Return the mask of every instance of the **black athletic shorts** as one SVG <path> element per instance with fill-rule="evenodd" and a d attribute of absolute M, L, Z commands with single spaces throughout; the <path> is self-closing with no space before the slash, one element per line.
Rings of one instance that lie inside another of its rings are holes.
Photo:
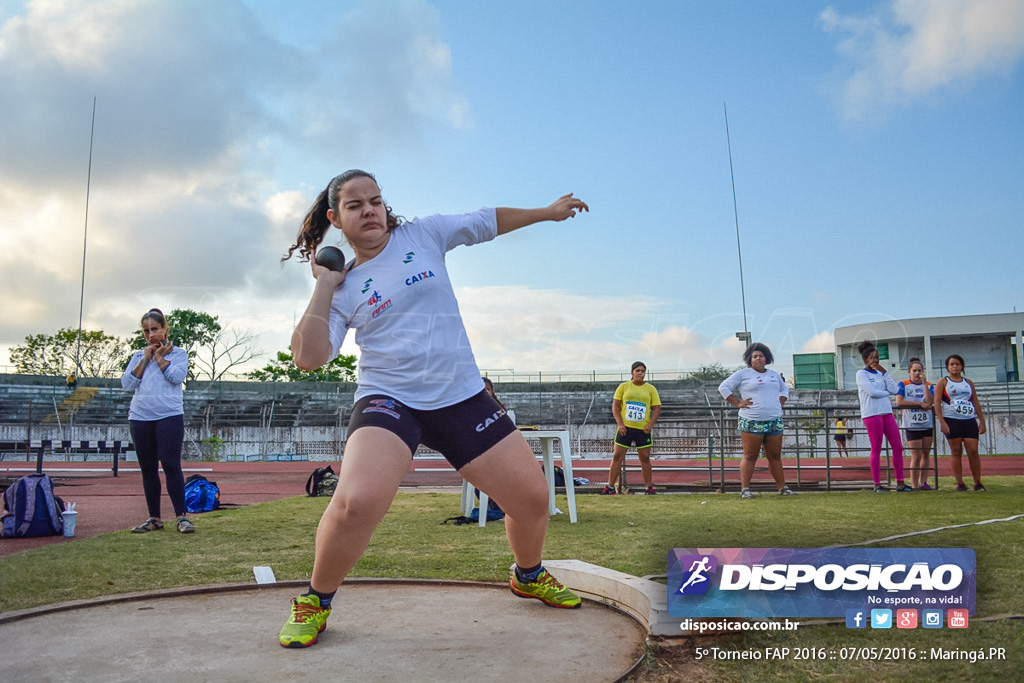
<path fill-rule="evenodd" d="M 946 418 L 945 421 L 949 428 L 949 433 L 946 439 L 957 439 L 966 438 L 978 440 L 979 436 L 979 428 L 976 419 L 954 419 Z"/>
<path fill-rule="evenodd" d="M 457 471 L 495 445 L 509 434 L 516 431 L 516 426 L 506 413 L 484 389 L 478 394 L 451 406 L 433 410 L 419 410 L 408 407 L 397 400 L 384 395 L 371 395 L 359 399 L 353 407 L 348 430 L 349 438 L 359 428 L 370 426 L 383 428 L 399 436 L 413 453 L 422 444 L 441 453 Z"/>
<path fill-rule="evenodd" d="M 614 444 L 627 448 L 634 446 L 638 449 L 648 448 L 652 446 L 652 435 L 641 429 L 627 427 L 624 435 L 617 432 L 614 439 Z"/>
<path fill-rule="evenodd" d="M 903 429 L 908 442 L 928 438 L 933 436 L 933 429 Z"/>

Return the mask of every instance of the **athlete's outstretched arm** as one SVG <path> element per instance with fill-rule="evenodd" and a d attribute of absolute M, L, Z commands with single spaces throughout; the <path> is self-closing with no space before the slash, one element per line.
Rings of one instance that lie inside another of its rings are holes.
<path fill-rule="evenodd" d="M 522 209 L 501 207 L 496 208 L 497 226 L 499 235 L 542 221 L 561 221 L 575 216 L 578 211 L 589 211 L 589 207 L 586 203 L 570 194 L 564 195 L 547 207 L 532 209 Z"/>

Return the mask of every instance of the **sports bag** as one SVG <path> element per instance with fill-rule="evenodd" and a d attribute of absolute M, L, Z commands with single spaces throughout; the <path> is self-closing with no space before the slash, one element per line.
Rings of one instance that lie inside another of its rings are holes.
<path fill-rule="evenodd" d="M 185 499 L 186 511 L 191 513 L 211 511 L 220 508 L 220 490 L 216 482 L 209 481 L 203 475 L 193 474 L 185 482 Z"/>
<path fill-rule="evenodd" d="M 488 498 L 486 513 L 486 521 L 494 521 L 504 519 L 505 513 L 500 507 L 492 498 Z M 469 517 L 473 522 L 478 522 L 480 513 L 479 505 L 479 499 L 480 493 L 479 489 L 474 488 L 474 494 L 477 500 L 478 505 L 471 510 Z"/>
<path fill-rule="evenodd" d="M 320 468 L 316 468 L 307 480 L 305 489 L 307 496 L 333 496 L 338 483 L 338 477 L 330 466 Z"/>
<path fill-rule="evenodd" d="M 63 533 L 63 501 L 55 495 L 53 481 L 47 474 L 35 473 L 20 478 L 4 491 L 4 503 L 7 513 L 3 516 L 2 533 L 3 537 L 29 537 L 59 535 Z"/>

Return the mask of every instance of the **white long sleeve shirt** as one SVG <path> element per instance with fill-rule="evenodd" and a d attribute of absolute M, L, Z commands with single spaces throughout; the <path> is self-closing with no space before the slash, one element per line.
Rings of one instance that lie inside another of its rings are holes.
<path fill-rule="evenodd" d="M 894 379 L 886 372 L 879 372 L 862 368 L 856 373 L 856 377 L 860 403 L 861 419 L 878 415 L 891 414 L 893 411 L 890 397 L 898 392 L 898 388 Z"/>
<path fill-rule="evenodd" d="M 134 370 L 142 360 L 143 350 L 135 352 L 128 364 L 121 378 L 122 387 L 126 390 L 134 392 L 129 411 L 129 420 L 152 421 L 183 414 L 183 384 L 188 372 L 188 353 L 180 347 L 174 347 L 170 353 L 165 357 L 169 364 L 163 371 L 156 362 L 152 361 L 146 366 L 141 379 L 134 375 Z"/>

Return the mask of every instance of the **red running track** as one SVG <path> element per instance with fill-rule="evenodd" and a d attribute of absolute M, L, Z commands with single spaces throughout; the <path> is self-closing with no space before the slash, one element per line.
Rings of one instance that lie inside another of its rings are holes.
<path fill-rule="evenodd" d="M 135 463 L 121 464 L 118 477 L 114 477 L 108 462 L 46 462 L 43 469 L 55 479 L 56 493 L 66 501 L 75 501 L 79 513 L 75 538 L 89 538 L 101 534 L 130 528 L 144 521 L 147 516 L 140 474 Z M 223 502 L 239 506 L 305 494 L 305 482 L 314 468 L 330 464 L 338 472 L 340 463 L 294 461 L 290 462 L 184 462 L 186 477 L 197 472 L 218 483 Z M 719 487 L 721 473 L 716 461 L 710 484 L 706 460 L 655 460 L 655 485 L 675 490 L 706 490 Z M 414 460 L 402 484 L 411 487 L 459 487 L 462 478 L 443 460 Z M 833 483 L 845 486 L 867 485 L 870 480 L 867 458 L 833 458 L 831 473 Z M 597 491 L 606 480 L 609 460 L 573 460 L 574 476 L 590 479 L 590 487 L 577 487 L 577 492 Z M 982 471 L 987 476 L 1024 474 L 1024 456 L 982 456 Z M 804 459 L 800 462 L 799 483 L 806 488 L 822 491 L 826 476 L 823 459 Z M 74 541 L 59 536 L 24 539 L 0 539 L 0 556 L 44 545 Z M 5 461 L 0 464 L 0 477 L 7 479 L 34 471 L 34 462 Z M 738 490 L 738 459 L 726 460 L 726 490 Z M 633 487 L 641 485 L 638 461 L 629 457 L 627 481 Z M 783 459 L 787 480 L 792 484 L 798 481 L 795 459 Z M 767 484 L 771 480 L 761 460 L 754 477 L 754 486 Z M 952 476 L 948 456 L 939 458 L 939 476 L 945 478 Z M 173 518 L 169 498 L 164 494 L 162 502 L 165 518 Z M 202 531 L 201 515 L 196 515 L 197 530 Z"/>

